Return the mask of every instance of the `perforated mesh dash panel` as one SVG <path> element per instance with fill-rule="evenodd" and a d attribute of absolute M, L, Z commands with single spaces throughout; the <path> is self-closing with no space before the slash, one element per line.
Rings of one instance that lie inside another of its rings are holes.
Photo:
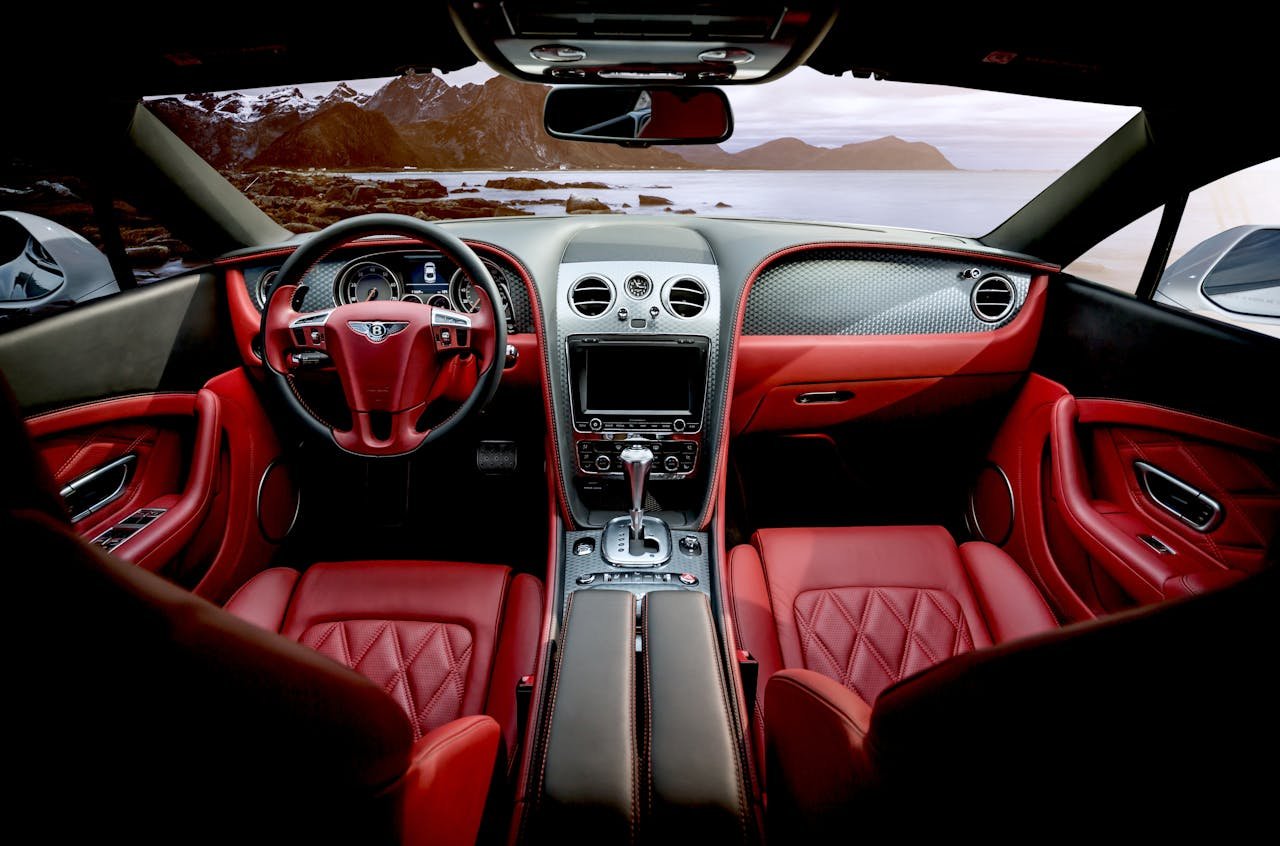
<path fill-rule="evenodd" d="M 783 260 L 766 269 L 755 282 L 749 295 L 742 332 L 748 335 L 901 335 L 992 331 L 1015 318 L 1026 299 L 1030 274 L 971 259 L 955 259 L 926 254 L 880 250 L 830 249 Z M 1012 281 L 1015 291 L 1015 306 L 1004 320 L 992 324 L 979 319 L 970 308 L 970 292 L 976 279 L 962 277 L 963 272 L 977 268 L 980 277 L 997 271 Z"/>

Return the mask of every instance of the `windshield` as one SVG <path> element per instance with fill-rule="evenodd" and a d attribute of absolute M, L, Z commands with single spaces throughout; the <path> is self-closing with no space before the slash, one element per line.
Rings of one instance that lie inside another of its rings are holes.
<path fill-rule="evenodd" d="M 542 128 L 541 111 L 546 87 L 508 80 L 481 65 L 442 76 L 427 72 L 391 78 L 242 91 L 151 97 L 145 103 L 178 135 L 278 222 L 295 232 L 315 231 L 339 219 L 378 210 L 436 219 L 581 213 L 686 214 L 876 224 L 981 236 L 1003 221 L 1134 115 L 1136 109 L 945 87 L 826 76 L 805 67 L 767 85 L 726 87 L 735 112 L 735 135 L 724 144 L 638 149 L 551 139 Z"/>

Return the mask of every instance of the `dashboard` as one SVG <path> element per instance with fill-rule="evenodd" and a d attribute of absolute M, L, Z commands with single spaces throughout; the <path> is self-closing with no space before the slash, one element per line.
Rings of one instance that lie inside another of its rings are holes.
<path fill-rule="evenodd" d="M 654 454 L 653 488 L 674 529 L 697 530 L 708 525 L 731 438 L 754 431 L 820 432 L 859 418 L 928 414 L 1010 391 L 1029 366 L 1044 311 L 1049 264 L 991 249 L 977 240 L 910 230 L 716 218 L 565 217 L 460 220 L 440 224 L 475 248 L 498 285 L 509 331 L 508 365 L 502 391 L 541 387 L 540 396 L 552 447 L 547 458 L 562 512 L 575 528 L 593 527 L 621 500 L 620 450 L 639 440 Z M 408 300 L 468 313 L 476 309 L 475 293 L 452 261 L 422 244 L 368 240 L 338 250 L 306 272 L 303 310 L 318 311 L 367 300 Z M 242 354 L 250 365 L 264 295 L 292 245 L 285 244 L 224 256 Z"/>

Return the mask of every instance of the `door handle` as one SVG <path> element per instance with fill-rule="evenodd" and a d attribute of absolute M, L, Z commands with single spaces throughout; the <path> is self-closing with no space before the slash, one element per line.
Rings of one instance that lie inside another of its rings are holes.
<path fill-rule="evenodd" d="M 838 403 L 851 399 L 854 395 L 852 391 L 838 390 L 831 391 L 819 391 L 802 393 L 795 398 L 795 402 L 799 404 Z"/>
<path fill-rule="evenodd" d="M 120 457 L 85 474 L 66 485 L 60 492 L 73 523 L 81 520 L 104 507 L 121 496 L 133 473 L 137 459 L 135 452 Z"/>
<path fill-rule="evenodd" d="M 1135 461 L 1133 466 L 1142 487 L 1149 498 L 1157 505 L 1200 532 L 1207 532 L 1217 525 L 1222 515 L 1222 508 L 1219 503 L 1198 489 L 1173 475 L 1145 461 Z"/>

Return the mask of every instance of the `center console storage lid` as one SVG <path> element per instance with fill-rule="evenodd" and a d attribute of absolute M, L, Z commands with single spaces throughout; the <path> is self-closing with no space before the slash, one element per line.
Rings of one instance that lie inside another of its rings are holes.
<path fill-rule="evenodd" d="M 566 613 L 561 646 L 547 706 L 549 713 L 543 756 L 540 794 L 530 824 L 531 842 L 562 842 L 574 832 L 589 832 L 597 843 L 632 843 L 639 821 L 639 802 L 635 662 L 635 601 L 630 591 L 592 590 L 573 594 Z"/>
<path fill-rule="evenodd" d="M 648 593 L 643 610 L 643 634 L 647 712 L 646 721 L 650 807 L 645 829 L 650 842 L 675 842 L 740 843 L 748 841 L 754 828 L 750 819 L 735 720 L 723 671 L 710 606 L 703 593 L 671 590 Z"/>

